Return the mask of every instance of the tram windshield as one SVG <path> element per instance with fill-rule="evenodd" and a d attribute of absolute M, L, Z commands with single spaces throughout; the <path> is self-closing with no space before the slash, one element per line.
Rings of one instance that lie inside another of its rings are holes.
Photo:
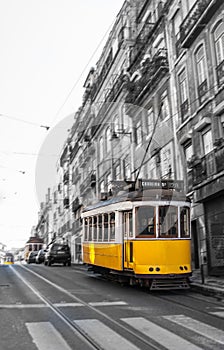
<path fill-rule="evenodd" d="M 187 207 L 181 207 L 169 205 L 162 205 L 158 207 L 158 217 L 156 220 L 156 214 L 157 210 L 156 207 L 150 206 L 141 206 L 136 208 L 136 238 L 152 238 L 156 237 L 161 238 L 190 238 L 190 209 Z M 156 224 L 157 221 L 158 227 Z"/>
<path fill-rule="evenodd" d="M 136 237 L 155 237 L 156 230 L 155 221 L 156 223 L 155 216 L 155 207 L 146 206 L 142 206 L 137 208 L 137 213 L 136 217 L 137 225 Z"/>
<path fill-rule="evenodd" d="M 164 205 L 166 206 L 160 206 L 159 209 L 159 237 L 168 237 L 166 236 L 177 237 L 178 235 L 178 208 L 174 206 Z"/>

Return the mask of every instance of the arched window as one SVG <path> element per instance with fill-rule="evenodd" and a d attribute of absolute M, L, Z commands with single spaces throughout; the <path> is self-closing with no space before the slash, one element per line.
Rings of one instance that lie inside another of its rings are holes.
<path fill-rule="evenodd" d="M 197 81 L 198 89 L 197 87 L 198 92 L 199 102 L 201 103 L 205 102 L 204 101 L 207 97 L 208 85 L 207 76 L 206 65 L 206 61 L 205 50 L 203 45 L 200 45 L 195 53 L 196 72 L 197 74 Z"/>
<path fill-rule="evenodd" d="M 196 52 L 195 57 L 196 61 L 196 65 L 197 73 L 198 83 L 199 85 L 205 81 L 206 77 L 206 71 L 205 66 L 206 68 L 205 61 L 205 56 L 204 47 L 205 46 L 201 45 Z"/>
<path fill-rule="evenodd" d="M 214 31 L 214 39 L 216 58 L 216 62 L 218 66 L 224 59 L 224 22 L 220 22 L 216 27 Z"/>
<path fill-rule="evenodd" d="M 216 26 L 214 32 L 213 31 L 213 36 L 215 52 L 216 68 L 218 84 L 219 85 L 223 84 L 224 80 L 224 22 L 219 22 Z"/>

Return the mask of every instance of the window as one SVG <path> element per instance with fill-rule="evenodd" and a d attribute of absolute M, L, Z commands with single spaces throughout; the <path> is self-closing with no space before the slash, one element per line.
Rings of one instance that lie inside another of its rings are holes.
<path fill-rule="evenodd" d="M 178 235 L 178 212 L 177 207 L 166 205 L 168 206 L 160 206 L 159 209 L 159 237 L 163 238 L 168 237 L 177 237 Z"/>
<path fill-rule="evenodd" d="M 118 180 L 121 178 L 121 168 L 119 163 L 115 168 L 115 179 Z"/>
<path fill-rule="evenodd" d="M 193 148 L 192 144 L 189 144 L 185 146 L 184 149 L 185 156 L 186 160 L 186 163 L 189 164 L 188 163 L 191 159 L 193 155 Z M 189 172 L 189 166 L 187 165 L 187 169 Z"/>
<path fill-rule="evenodd" d="M 219 23 L 214 32 L 214 36 L 215 46 L 216 57 L 217 65 L 219 65 L 224 59 L 224 22 L 220 22 L 222 23 Z"/>
<path fill-rule="evenodd" d="M 109 215 L 109 219 L 110 235 L 110 241 L 116 240 L 115 239 L 115 213 L 110 213 Z"/>
<path fill-rule="evenodd" d="M 217 68 L 216 66 L 218 83 L 220 86 L 224 81 L 224 22 L 222 22 L 218 24 L 214 32 L 214 42 L 215 48 L 216 62 Z"/>
<path fill-rule="evenodd" d="M 163 178 L 171 177 L 172 172 L 172 168 L 171 151 L 171 145 L 169 144 L 161 149 L 160 155 L 161 159 L 161 174 Z"/>
<path fill-rule="evenodd" d="M 131 179 L 131 170 L 130 163 L 129 161 L 125 159 L 124 162 L 124 175 L 125 179 Z"/>
<path fill-rule="evenodd" d="M 169 117 L 170 113 L 169 112 L 169 103 L 167 93 L 167 91 L 165 91 L 161 96 L 161 119 L 163 120 Z"/>
<path fill-rule="evenodd" d="M 151 108 L 153 107 L 149 108 L 147 115 L 146 125 L 147 127 L 147 135 L 150 136 L 151 136 L 153 130 L 154 124 L 154 117 L 153 108 Z"/>
<path fill-rule="evenodd" d="M 203 83 L 206 79 L 206 71 L 205 66 L 206 68 L 205 58 L 204 47 L 202 46 L 200 46 L 196 53 L 196 63 L 197 73 L 198 83 L 199 85 Z"/>
<path fill-rule="evenodd" d="M 140 238 L 143 237 L 155 237 L 156 231 L 156 227 L 155 222 L 156 224 L 155 212 L 155 208 L 153 207 L 146 206 L 143 206 L 136 208 L 137 213 L 136 218 L 137 223 L 136 228 L 136 237 Z"/>
<path fill-rule="evenodd" d="M 88 239 L 88 218 L 85 218 L 84 221 L 84 240 L 87 241 Z"/>
<path fill-rule="evenodd" d="M 133 237 L 133 226 L 132 215 L 132 211 L 127 211 L 123 212 L 123 231 L 124 237 Z"/>
<path fill-rule="evenodd" d="M 108 192 L 111 190 L 112 190 L 112 183 L 111 185 L 112 178 L 111 173 L 107 175 L 106 179 L 107 183 L 106 184 Z"/>
<path fill-rule="evenodd" d="M 180 94 L 180 103 L 181 111 L 181 115 L 183 118 L 186 113 L 187 115 L 188 110 L 188 99 L 187 86 L 186 71 L 185 69 L 179 74 L 178 78 L 179 84 L 180 90 L 179 88 Z"/>
<path fill-rule="evenodd" d="M 98 241 L 102 241 L 103 231 L 103 215 L 99 215 L 98 218 Z"/>
<path fill-rule="evenodd" d="M 100 191 L 101 193 L 105 192 L 105 185 L 104 181 L 105 180 L 101 181 L 100 186 Z"/>
<path fill-rule="evenodd" d="M 188 207 L 183 207 L 185 208 L 180 208 L 180 232 L 181 238 L 191 237 L 190 236 L 190 211 Z"/>
<path fill-rule="evenodd" d="M 104 228 L 104 239 L 102 240 L 107 241 L 108 241 L 108 235 L 109 237 L 108 232 L 108 222 L 109 216 L 108 214 L 104 214 L 104 226 L 103 224 Z"/>
<path fill-rule="evenodd" d="M 204 132 L 203 131 L 202 136 L 203 147 L 204 155 L 205 155 L 209 153 L 213 150 L 212 134 L 211 130 L 208 130 Z"/>
<path fill-rule="evenodd" d="M 204 102 L 208 88 L 207 82 L 206 65 L 206 60 L 204 47 L 202 44 L 197 51 L 195 55 L 196 65 L 197 79 L 198 89 L 198 93 L 199 101 L 200 103 Z"/>
<path fill-rule="evenodd" d="M 180 32 L 181 18 L 181 13 L 179 9 L 175 14 L 172 20 L 173 30 L 174 44 L 175 46 L 174 51 L 176 54 L 176 56 L 179 56 L 181 48 L 180 41 Z"/>
<path fill-rule="evenodd" d="M 139 120 L 136 125 L 136 143 L 137 145 L 141 145 L 142 143 L 142 129 L 141 120 Z"/>
<path fill-rule="evenodd" d="M 97 239 L 97 217 L 95 216 L 91 219 L 93 219 L 92 226 L 93 224 L 93 240 L 96 241 Z"/>

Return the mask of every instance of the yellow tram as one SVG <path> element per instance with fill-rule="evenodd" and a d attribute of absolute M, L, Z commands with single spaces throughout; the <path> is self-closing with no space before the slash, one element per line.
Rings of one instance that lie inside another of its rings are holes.
<path fill-rule="evenodd" d="M 12 253 L 8 252 L 6 252 L 4 258 L 4 265 L 10 265 L 14 264 L 14 255 Z"/>
<path fill-rule="evenodd" d="M 142 286 L 147 286 L 151 289 L 184 289 L 189 287 L 188 279 L 192 272 L 191 267 L 190 208 L 190 202 L 179 188 L 179 182 L 169 181 L 163 182 L 160 188 L 154 188 L 157 182 L 148 180 L 148 186 L 145 182 L 140 191 L 129 192 L 85 208 L 82 215 L 83 219 L 83 262 L 89 265 L 93 271 L 112 277 L 116 277 L 119 281 L 127 281 L 131 284 L 138 284 Z"/>

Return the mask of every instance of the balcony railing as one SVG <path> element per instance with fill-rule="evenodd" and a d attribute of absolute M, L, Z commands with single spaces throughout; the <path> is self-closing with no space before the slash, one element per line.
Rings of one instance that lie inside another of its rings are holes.
<path fill-rule="evenodd" d="M 190 190 L 195 186 L 203 182 L 204 181 L 211 179 L 214 175 L 224 170 L 224 161 L 223 163 L 224 155 L 224 144 L 221 145 L 223 146 L 217 148 L 213 150 L 209 153 L 201 158 L 196 158 L 194 162 L 193 161 L 191 165 L 189 165 L 191 169 L 188 171 L 187 176 L 188 190 Z"/>
<path fill-rule="evenodd" d="M 224 0 L 198 0 L 192 8 L 182 23 L 180 27 L 180 36 L 181 42 L 183 47 L 189 48 L 191 44 L 200 33 L 213 15 L 222 4 Z"/>
<path fill-rule="evenodd" d="M 129 91 L 126 101 L 128 103 L 133 103 L 139 98 L 143 91 L 147 87 L 147 93 L 149 93 L 153 90 L 155 86 L 168 71 L 169 70 L 168 66 L 168 62 L 167 53 L 165 49 L 160 49 L 151 59 L 147 59 L 142 70 L 142 75 L 140 79 L 134 82 L 130 82 L 127 87 Z"/>
<path fill-rule="evenodd" d="M 188 99 L 187 99 L 181 104 L 180 108 L 181 110 L 181 114 L 182 122 L 186 117 L 186 116 L 188 113 L 189 106 Z"/>
<path fill-rule="evenodd" d="M 216 68 L 217 76 L 218 84 L 219 86 L 223 84 L 224 82 L 224 59 Z"/>
<path fill-rule="evenodd" d="M 206 78 L 198 87 L 198 94 L 200 103 L 203 103 L 204 99 L 205 100 L 208 89 L 208 85 L 207 80 Z"/>

